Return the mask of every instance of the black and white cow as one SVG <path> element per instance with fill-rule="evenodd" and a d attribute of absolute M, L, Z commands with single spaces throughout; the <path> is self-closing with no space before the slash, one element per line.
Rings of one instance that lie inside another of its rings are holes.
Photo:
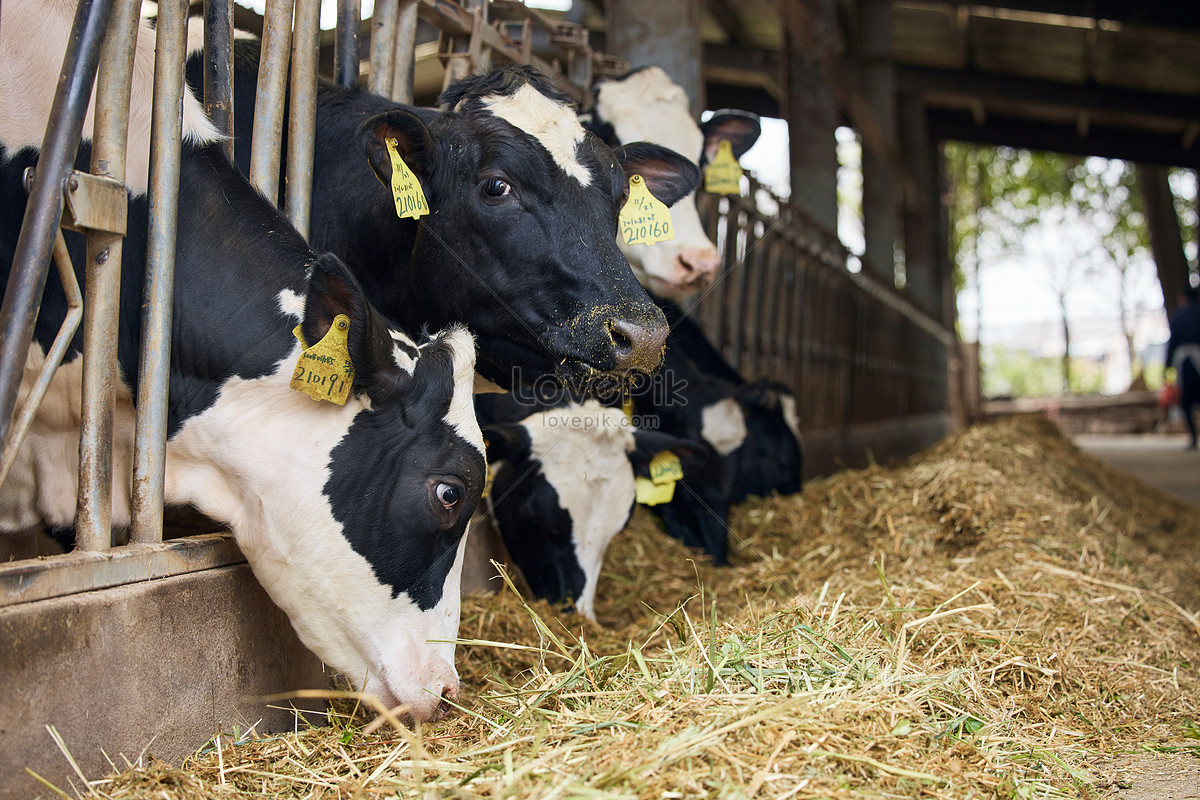
<path fill-rule="evenodd" d="M 316 256 L 297 233 L 228 162 L 196 100 L 186 91 L 175 272 L 165 489 L 168 503 L 189 503 L 231 527 L 256 576 L 314 653 L 392 706 L 404 703 L 417 720 L 439 717 L 459 689 L 453 654 L 459 615 L 459 576 L 467 522 L 484 488 L 483 440 L 472 408 L 473 337 L 458 327 L 415 341 L 389 327 L 352 274 L 336 256 Z M 75 9 L 72 0 L 5 0 L 0 25 L 0 255 L 0 267 L 7 278 L 25 204 L 22 171 L 35 164 Z M 129 150 L 129 227 L 122 268 L 118 352 L 124 382 L 118 386 L 113 448 L 115 525 L 129 524 L 133 401 L 130 385 L 136 380 L 147 225 L 146 181 L 154 31 L 144 25 L 137 44 Z M 14 474 L 0 489 L 0 532 L 15 533 L 43 525 L 70 525 L 74 517 L 78 451 L 80 355 L 75 341 L 20 451 Z M 344 406 L 315 400 L 289 387 L 301 350 L 292 330 L 298 323 L 307 342 L 319 342 L 341 314 L 348 318 L 347 344 L 355 374 Z M 62 286 L 50 277 L 28 364 L 37 367 L 66 310 Z M 84 260 L 81 236 L 66 234 L 81 282 Z M 90 154 L 90 122 L 76 163 L 86 168 Z"/>
<path fill-rule="evenodd" d="M 671 502 L 651 508 L 662 521 L 668 534 L 711 555 L 715 564 L 727 563 L 730 506 L 752 495 L 789 494 L 800 490 L 803 466 L 800 435 L 794 395 L 784 385 L 762 381 L 746 382 L 714 349 L 694 322 L 668 301 L 659 301 L 672 327 L 665 352 L 663 369 L 655 379 L 664 390 L 638 393 L 633 397 L 638 419 L 650 419 L 658 430 L 675 436 L 703 442 L 709 453 L 701 469 L 686 472 Z"/>
<path fill-rule="evenodd" d="M 337 253 L 353 269 L 381 311 L 408 328 L 439 327 L 461 320 L 478 335 L 480 374 L 503 386 L 511 386 L 516 368 L 529 380 L 544 374 L 585 375 L 596 371 L 651 370 L 658 366 L 667 328 L 660 312 L 641 289 L 616 244 L 617 217 L 626 195 L 629 174 L 641 174 L 654 195 L 669 205 L 692 191 L 700 178 L 694 163 L 665 148 L 640 142 L 613 150 L 584 129 L 568 100 L 534 69 L 512 66 L 467 78 L 450 87 L 440 99 L 442 110 L 408 107 L 359 89 L 345 89 L 322 81 L 318 86 L 311 236 L 313 247 Z M 236 160 L 248 171 L 259 43 L 240 39 L 235 45 Z M 390 140 L 423 186 L 431 213 L 418 221 L 398 218 L 389 189 L 392 167 L 385 143 Z M 198 83 L 199 58 L 192 58 L 189 67 L 193 87 Z"/>
<path fill-rule="evenodd" d="M 690 113 L 686 93 L 660 67 L 650 66 L 632 71 L 621 78 L 598 83 L 594 90 L 595 104 L 588 122 L 589 128 L 615 148 L 625 142 L 646 141 L 670 148 L 702 167 L 713 158 L 722 139 L 730 140 L 735 157 L 740 157 L 758 140 L 760 125 L 757 116 L 748 112 L 728 110 L 718 111 L 699 127 Z M 690 194 L 670 209 L 675 236 L 673 240 L 652 245 L 619 243 L 640 282 L 655 295 L 678 300 L 705 288 L 713 281 L 721 264 L 721 257 L 705 232 L 697 211 L 694 196 Z"/>
<path fill-rule="evenodd" d="M 635 476 L 649 477 L 649 461 L 658 453 L 671 449 L 682 461 L 686 470 L 692 470 L 705 458 L 700 445 L 653 431 L 636 429 L 621 409 L 603 406 L 597 400 L 545 405 L 535 402 L 530 394 L 506 395 L 487 394 L 476 397 L 476 409 L 484 431 L 488 461 L 495 474 L 490 495 L 479 509 L 487 508 L 502 541 L 490 547 L 471 538 L 463 572 L 478 576 L 464 582 L 464 592 L 496 587 L 486 566 L 487 559 L 507 560 L 519 570 L 533 596 L 552 602 L 573 601 L 576 610 L 595 620 L 594 604 L 601 566 L 610 541 L 626 526 L 635 503 Z"/>

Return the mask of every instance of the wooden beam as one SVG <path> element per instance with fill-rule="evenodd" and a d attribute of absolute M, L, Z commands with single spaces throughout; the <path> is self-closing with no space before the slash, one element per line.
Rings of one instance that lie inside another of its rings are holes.
<path fill-rule="evenodd" d="M 1098 124 L 1093 120 L 1086 137 L 1081 137 L 1074 123 L 1060 124 L 989 114 L 985 125 L 977 125 L 969 112 L 931 109 L 929 115 L 930 133 L 937 141 L 958 140 L 1039 150 L 1055 151 L 1080 155 L 1090 155 L 1170 166 L 1200 168 L 1200 149 L 1182 147 L 1180 135 L 1169 133 L 1154 133 Z"/>
<path fill-rule="evenodd" d="M 1159 0 L 1153 3 L 1142 0 L 940 0 L 947 5 L 959 7 L 966 6 L 975 6 L 1116 21 L 1126 24 L 1141 25 L 1168 28 L 1179 30 L 1200 30 L 1200 4 L 1186 0 Z"/>
<path fill-rule="evenodd" d="M 951 93 L 986 99 L 1018 100 L 1080 109 L 1194 121 L 1200 121 L 1200 96 L 1138 91 L 1092 84 L 1082 86 L 973 70 L 954 70 L 902 65 L 897 67 L 897 80 L 900 91 Z"/>

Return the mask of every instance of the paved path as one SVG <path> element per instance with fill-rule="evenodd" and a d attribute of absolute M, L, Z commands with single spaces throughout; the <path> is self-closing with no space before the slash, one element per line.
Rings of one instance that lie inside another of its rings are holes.
<path fill-rule="evenodd" d="M 1159 488 L 1185 501 L 1200 507 L 1200 450 L 1184 450 L 1186 435 L 1129 435 L 1089 435 L 1074 436 L 1075 443 L 1087 452 L 1107 462 L 1112 466 L 1133 474 L 1143 481 Z"/>

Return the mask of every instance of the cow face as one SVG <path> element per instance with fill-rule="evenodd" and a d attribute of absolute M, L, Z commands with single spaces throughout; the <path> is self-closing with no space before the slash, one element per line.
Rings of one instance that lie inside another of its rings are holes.
<path fill-rule="evenodd" d="M 800 492 L 803 470 L 802 445 L 795 397 L 784 384 L 758 381 L 737 387 L 736 394 L 744 412 L 747 430 L 746 449 L 737 488 L 732 499 L 737 502 L 751 495 L 766 496 L 774 492 L 785 495 Z"/>
<path fill-rule="evenodd" d="M 657 197 L 670 205 L 692 190 L 700 177 L 693 163 L 665 148 L 648 145 L 613 150 L 582 128 L 573 109 L 545 78 L 529 69 L 513 67 L 458 83 L 441 98 L 447 109 L 427 125 L 413 113 L 399 109 L 372 116 L 359 127 L 359 137 L 378 176 L 387 184 L 392 171 L 385 144 L 390 139 L 422 183 L 433 213 L 421 220 L 412 257 L 422 268 L 421 284 L 412 281 L 407 302 L 435 327 L 468 315 L 480 342 L 480 372 L 505 387 L 513 382 L 513 366 L 533 377 L 551 372 L 569 375 L 657 368 L 666 334 L 665 319 L 637 283 L 615 242 L 619 209 L 624 203 L 629 175 L 640 174 Z"/>
<path fill-rule="evenodd" d="M 285 291 L 280 297 L 281 310 L 298 312 L 306 342 L 319 341 L 339 313 L 350 317 L 348 348 L 355 369 L 352 394 L 344 406 L 313 400 L 287 386 L 300 351 L 296 344 L 274 373 L 254 380 L 229 379 L 213 406 L 185 423 L 169 445 L 168 499 L 193 503 L 212 517 L 229 522 L 259 581 L 288 615 L 302 641 L 321 658 L 391 706 L 402 704 L 415 720 L 436 718 L 456 695 L 458 683 L 453 661 L 459 614 L 458 584 L 465 529 L 482 491 L 485 469 L 482 440 L 470 400 L 475 357 L 471 335 L 459 327 L 418 344 L 391 329 L 371 307 L 345 266 L 330 256 L 315 263 L 306 299 Z"/>
<path fill-rule="evenodd" d="M 757 140 L 757 118 L 743 112 L 720 112 L 702 126 L 697 126 L 690 110 L 686 94 L 661 68 L 652 66 L 636 70 L 621 79 L 602 82 L 596 87 L 595 120 L 597 128 L 617 142 L 643 140 L 669 147 L 701 165 L 711 160 L 722 137 L 731 140 L 735 156 L 739 157 Z M 712 284 L 722 259 L 705 232 L 696 209 L 694 195 L 688 195 L 670 210 L 676 237 L 670 241 L 652 245 L 619 243 L 640 282 L 654 294 L 681 301 Z"/>
<path fill-rule="evenodd" d="M 595 400 L 559 408 L 539 411 L 516 423 L 488 425 L 485 429 L 489 461 L 498 465 L 492 492 L 492 510 L 506 547 L 536 597 L 555 602 L 573 600 L 578 611 L 594 620 L 594 600 L 604 553 L 614 536 L 625 526 L 633 507 L 635 485 L 629 455 L 634 448 L 634 431 L 621 410 L 601 407 Z"/>

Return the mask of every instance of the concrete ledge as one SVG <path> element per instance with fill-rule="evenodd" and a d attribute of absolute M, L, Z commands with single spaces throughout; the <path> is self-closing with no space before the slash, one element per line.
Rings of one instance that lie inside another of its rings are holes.
<path fill-rule="evenodd" d="M 911 455 L 931 446 L 949 435 L 951 428 L 950 412 L 936 412 L 875 423 L 866 423 L 843 428 L 803 432 L 804 479 L 833 474 L 844 469 L 865 467 L 873 460 L 881 465 Z"/>
<path fill-rule="evenodd" d="M 79 781 L 45 729 L 53 724 L 89 780 L 102 777 L 110 770 L 104 752 L 119 766 L 145 753 L 176 764 L 218 731 L 244 730 L 256 722 L 260 732 L 290 729 L 296 724 L 292 712 L 270 709 L 261 697 L 300 688 L 325 688 L 329 681 L 318 659 L 299 643 L 285 615 L 269 600 L 246 564 L 241 564 L 102 590 L 0 608 L 0 800 L 18 800 L 51 793 L 24 772 L 29 768 L 70 792 L 70 778 Z"/>

